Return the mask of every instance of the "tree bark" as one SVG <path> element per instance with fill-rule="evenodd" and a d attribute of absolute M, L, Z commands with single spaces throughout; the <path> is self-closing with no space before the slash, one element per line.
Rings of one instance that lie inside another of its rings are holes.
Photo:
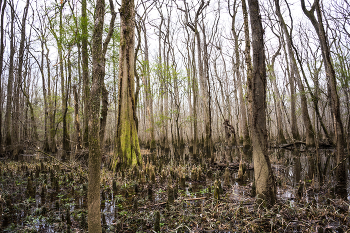
<path fill-rule="evenodd" d="M 101 82 L 101 86 L 102 104 L 101 108 L 100 127 L 100 139 L 101 149 L 103 152 L 104 146 L 105 131 L 107 123 L 108 107 L 108 97 L 109 93 L 106 87 L 103 79 Z"/>
<path fill-rule="evenodd" d="M 43 151 L 48 152 L 49 152 L 50 146 L 49 148 L 48 131 L 49 131 L 48 126 L 48 107 L 46 83 L 45 79 L 44 68 L 44 50 L 45 52 L 44 45 L 44 39 L 42 39 L 41 43 L 41 47 L 42 51 L 41 52 L 41 61 L 40 68 L 42 79 L 43 96 L 44 100 L 44 138 Z"/>
<path fill-rule="evenodd" d="M 249 35 L 248 16 L 246 2 L 246 0 L 242 0 L 242 8 L 244 19 L 244 24 L 245 44 L 245 50 L 244 52 L 245 56 L 245 60 L 247 72 L 247 82 L 250 78 L 251 80 L 252 72 L 252 64 L 250 50 L 250 40 Z M 250 146 L 250 142 L 249 131 L 247 121 L 242 118 L 244 118 L 245 106 L 243 97 L 242 82 L 241 78 L 238 79 L 239 85 L 239 93 L 241 101 L 242 124 L 246 123 L 243 126 L 243 146 L 247 148 L 251 147 Z"/>
<path fill-rule="evenodd" d="M 81 33 L 82 41 L 82 64 L 83 86 L 83 103 L 84 107 L 83 126 L 83 145 L 86 149 L 88 146 L 88 128 L 89 110 L 90 90 L 90 86 L 88 60 L 88 31 L 87 26 L 88 28 L 87 7 L 87 2 L 86 0 L 82 0 L 82 8 L 81 23 L 82 35 Z"/>
<path fill-rule="evenodd" d="M 49 126 L 49 145 L 51 153 L 55 153 L 57 150 L 56 142 L 55 137 L 56 133 L 55 122 L 55 117 L 54 102 L 56 101 L 51 93 L 52 93 L 51 86 L 51 72 L 50 65 L 51 65 L 49 57 L 49 50 L 46 42 L 45 41 L 45 46 L 47 53 L 45 54 L 47 69 L 47 81 L 48 101 L 48 106 Z"/>
<path fill-rule="evenodd" d="M 294 70 L 291 68 L 290 70 L 289 67 L 293 66 L 292 65 L 292 61 L 289 61 L 289 65 L 288 63 L 288 56 L 286 50 L 284 41 L 283 36 L 281 38 L 283 42 L 283 46 L 285 57 L 286 62 L 287 60 L 287 65 L 286 63 L 287 69 L 288 79 L 290 87 L 291 104 L 290 108 L 291 124 L 291 131 L 293 140 L 300 140 L 300 136 L 298 128 L 298 126 L 296 118 L 296 102 L 295 87 L 294 74 Z M 286 114 L 287 116 L 287 112 L 286 110 Z"/>
<path fill-rule="evenodd" d="M 0 37 L 0 81 L 0 103 L 3 103 L 3 97 L 2 92 L 3 94 L 2 85 L 2 77 L 3 71 L 2 73 L 3 67 L 3 56 L 5 48 L 4 39 L 4 15 L 6 7 L 6 2 L 8 1 L 4 1 L 2 2 L 2 0 L 0 2 L 1 12 Z M 1 107 L 0 114 L 0 154 L 4 153 L 3 152 L 3 139 L 2 135 L 3 129 L 2 123 L 3 115 L 2 109 Z"/>
<path fill-rule="evenodd" d="M 25 31 L 27 15 L 28 15 L 29 0 L 27 0 L 24 10 L 22 18 L 21 27 L 21 34 L 19 47 L 18 54 L 18 59 L 16 76 L 14 84 L 13 106 L 12 115 L 12 120 L 13 118 L 12 126 L 13 124 L 12 133 L 12 143 L 15 147 L 16 149 L 14 152 L 14 156 L 17 157 L 19 152 L 21 151 L 20 135 L 19 131 L 20 127 L 20 90 L 22 87 L 22 75 L 24 56 L 25 45 L 26 35 Z"/>
<path fill-rule="evenodd" d="M 208 45 L 206 41 L 206 37 L 204 21 L 203 23 L 202 27 L 203 37 L 203 58 L 204 56 L 203 65 L 204 71 L 203 75 L 205 85 L 204 86 L 206 94 L 204 98 L 205 110 L 205 151 L 207 155 L 207 156 L 211 156 L 212 162 L 214 162 L 213 146 L 212 135 L 212 127 L 211 108 L 212 110 L 211 103 L 211 92 L 209 76 L 209 60 Z M 230 115 L 230 110 L 229 113 Z"/>
<path fill-rule="evenodd" d="M 88 197 L 88 231 L 91 232 L 101 233 L 102 231 L 101 225 L 100 204 L 100 169 L 101 163 L 100 132 L 100 111 L 101 89 L 101 82 L 102 78 L 105 74 L 104 65 L 103 67 L 104 60 L 102 53 L 102 39 L 104 19 L 105 9 L 105 4 L 104 0 L 96 0 L 95 10 L 94 25 L 92 41 L 92 63 L 93 67 L 92 76 L 92 84 L 90 92 L 89 125 L 88 143 L 89 147 L 89 174 Z"/>
<path fill-rule="evenodd" d="M 88 198 L 88 228 L 89 232 L 102 232 L 100 210 L 100 175 L 101 159 L 100 128 L 100 105 L 103 82 L 105 74 L 105 57 L 109 42 L 113 34 L 116 14 L 114 10 L 113 0 L 109 1 L 112 16 L 109 27 L 108 33 L 104 41 L 102 41 L 105 9 L 105 0 L 96 0 L 95 10 L 94 25 L 92 40 L 92 63 L 93 67 L 92 76 L 92 84 L 90 92 L 89 123 L 88 146 L 89 144 L 89 175 Z"/>
<path fill-rule="evenodd" d="M 257 198 L 257 202 L 263 202 L 268 206 L 272 206 L 276 201 L 276 187 L 275 180 L 268 155 L 267 140 L 266 115 L 266 77 L 265 54 L 263 41 L 263 31 L 258 0 L 248 0 L 249 6 L 252 35 L 253 59 L 253 68 L 251 78 L 248 79 L 248 87 L 249 95 L 248 95 L 250 115 L 251 116 L 250 121 L 252 138 L 254 170 Z"/>
<path fill-rule="evenodd" d="M 134 95 L 134 52 L 135 38 L 134 40 L 135 32 L 135 6 L 133 0 L 128 1 L 123 0 L 120 10 L 121 20 L 121 26 L 119 74 L 119 95 L 118 102 L 119 106 L 118 111 L 117 138 L 117 147 L 115 152 L 114 169 L 119 161 L 123 168 L 129 168 L 137 165 L 141 165 L 141 157 L 136 126 L 136 105 Z"/>
<path fill-rule="evenodd" d="M 148 128 L 149 133 L 149 138 L 147 143 L 151 151 L 155 150 L 156 146 L 155 141 L 154 116 L 153 118 L 153 102 L 150 79 L 150 68 L 149 61 L 148 44 L 147 33 L 145 23 L 143 20 L 142 29 L 143 27 L 144 37 L 144 41 L 145 45 L 144 50 L 145 61 L 144 70 L 144 83 L 145 87 L 146 107 L 146 117 L 148 121 L 149 130 Z"/>
<path fill-rule="evenodd" d="M 11 8 L 11 14 L 10 33 L 11 31 L 10 40 L 10 52 L 9 71 L 7 89 L 6 113 L 5 116 L 5 124 L 4 122 L 5 127 L 4 132 L 5 130 L 5 144 L 7 148 L 7 150 L 11 150 L 12 144 L 11 124 L 12 104 L 13 93 L 14 65 L 14 60 L 15 48 L 14 41 L 15 39 L 14 28 L 15 12 L 13 8 Z"/>
<path fill-rule="evenodd" d="M 76 150 L 80 150 L 82 149 L 81 136 L 80 122 L 79 117 L 79 99 L 78 92 L 76 86 L 76 85 L 73 86 L 74 102 L 74 111 L 75 119 L 74 117 L 75 129 L 75 134 L 76 146 Z"/>
<path fill-rule="evenodd" d="M 61 108 L 62 114 L 62 147 L 63 151 L 62 156 L 62 160 L 66 160 L 67 154 L 70 150 L 69 135 L 68 136 L 67 121 L 67 108 L 68 110 L 67 101 L 68 97 L 66 95 L 66 88 L 68 88 L 67 84 L 69 84 L 65 82 L 64 68 L 63 49 L 63 39 L 64 35 L 63 20 L 63 9 L 65 2 L 63 1 L 61 5 L 59 7 L 59 33 L 58 38 L 56 38 L 57 41 L 59 60 L 60 77 L 61 81 L 61 98 L 62 110 Z"/>

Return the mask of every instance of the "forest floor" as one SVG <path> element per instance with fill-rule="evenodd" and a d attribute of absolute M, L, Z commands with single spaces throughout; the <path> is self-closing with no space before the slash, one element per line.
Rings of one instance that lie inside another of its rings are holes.
<path fill-rule="evenodd" d="M 335 198 L 331 170 L 332 165 L 329 161 L 333 153 L 327 152 L 319 164 L 319 170 L 312 168 L 313 161 L 309 154 L 290 155 L 288 151 L 282 153 L 278 150 L 271 153 L 271 159 L 277 180 L 278 192 L 277 203 L 269 209 L 255 203 L 255 199 L 252 195 L 252 169 L 248 165 L 242 182 L 237 181 L 238 161 L 234 159 L 229 163 L 216 163 L 212 165 L 194 165 L 189 163 L 160 160 L 163 165 L 159 166 L 146 161 L 152 161 L 148 154 L 142 169 L 114 174 L 103 166 L 101 170 L 101 203 L 102 223 L 104 232 L 268 232 L 347 232 L 350 225 L 349 201 Z M 87 232 L 87 166 L 75 160 L 65 164 L 34 153 L 24 155 L 16 162 L 3 157 L 0 163 L 0 191 L 1 195 L 0 206 L 0 232 Z M 323 178 L 318 174 L 326 174 Z"/>

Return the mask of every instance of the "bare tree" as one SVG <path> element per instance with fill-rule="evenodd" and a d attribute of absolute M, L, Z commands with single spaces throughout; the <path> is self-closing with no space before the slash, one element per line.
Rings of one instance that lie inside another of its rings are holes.
<path fill-rule="evenodd" d="M 315 143 L 314 138 L 314 132 L 309 115 L 306 95 L 302 81 L 300 75 L 294 54 L 292 44 L 292 38 L 290 33 L 287 28 L 287 25 L 286 25 L 281 13 L 279 2 L 279 0 L 274 0 L 275 2 L 276 9 L 276 13 L 278 16 L 285 38 L 289 55 L 291 62 L 291 68 L 293 71 L 295 75 L 297 83 L 301 93 L 300 92 L 301 104 L 302 112 L 302 116 L 306 131 L 306 142 L 307 146 L 314 146 Z"/>
<path fill-rule="evenodd" d="M 272 206 L 276 201 L 276 192 L 277 192 L 274 174 L 273 173 L 268 155 L 267 146 L 266 110 L 266 73 L 263 31 L 258 0 L 248 0 L 252 35 L 253 59 L 252 75 L 248 80 L 248 95 L 250 115 L 250 121 L 252 138 L 254 169 L 255 182 L 256 186 L 257 200 L 259 202 L 263 202 L 268 206 Z"/>
<path fill-rule="evenodd" d="M 4 18 L 6 6 L 6 2 L 8 1 L 3 1 L 3 3 L 2 0 L 0 2 L 1 13 L 0 34 L 0 103 L 3 103 L 2 87 L 3 69 L 3 62 L 4 56 L 3 56 L 5 48 L 4 39 Z M 0 115 L 0 154 L 2 154 L 3 150 L 3 142 L 2 131 L 3 133 L 2 124 L 2 115 L 3 115 L 2 111 L 2 107 L 1 106 Z"/>
<path fill-rule="evenodd" d="M 334 68 L 332 63 L 329 45 L 325 32 L 322 19 L 322 14 L 319 0 L 314 0 L 310 10 L 306 10 L 305 1 L 301 0 L 302 8 L 304 14 L 308 17 L 312 24 L 318 36 L 321 47 L 323 60 L 328 81 L 329 94 L 331 98 L 331 107 L 336 138 L 337 158 L 337 169 L 338 193 L 343 199 L 347 198 L 346 183 L 346 172 L 344 160 L 344 155 L 345 139 L 343 126 L 341 118 L 339 97 L 337 91 L 337 86 Z M 316 11 L 317 20 L 314 14 Z"/>

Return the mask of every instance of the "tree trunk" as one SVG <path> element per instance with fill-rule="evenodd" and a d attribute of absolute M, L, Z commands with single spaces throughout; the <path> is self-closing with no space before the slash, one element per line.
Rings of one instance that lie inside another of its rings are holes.
<path fill-rule="evenodd" d="M 302 81 L 300 75 L 294 55 L 292 45 L 292 40 L 289 32 L 283 18 L 281 13 L 279 4 L 279 0 L 274 0 L 275 2 L 276 8 L 276 12 L 279 18 L 280 23 L 285 36 L 286 41 L 289 55 L 291 62 L 291 68 L 296 76 L 295 75 L 296 79 L 300 92 L 301 104 L 302 116 L 306 131 L 306 145 L 309 146 L 313 146 L 315 145 L 314 136 L 314 132 L 309 115 L 308 110 L 306 95 Z"/>
<path fill-rule="evenodd" d="M 59 37 L 55 40 L 57 40 L 58 51 L 59 61 L 60 76 L 61 84 L 61 101 L 62 107 L 61 111 L 62 115 L 62 145 L 63 149 L 62 154 L 62 160 L 65 161 L 67 156 L 67 152 L 70 152 L 69 137 L 67 127 L 67 120 L 66 116 L 67 110 L 67 97 L 65 91 L 66 88 L 68 88 L 67 83 L 65 83 L 64 69 L 63 50 L 63 39 L 64 35 L 63 20 L 63 9 L 65 2 L 61 2 L 63 3 L 59 6 Z"/>
<path fill-rule="evenodd" d="M 193 153 L 194 157 L 197 153 L 198 141 L 198 127 L 197 114 L 198 94 L 198 84 L 196 76 L 196 72 L 195 55 L 195 47 L 194 49 L 195 44 L 195 40 L 193 38 L 192 55 L 192 81 L 191 86 L 192 84 L 193 100 Z"/>
<path fill-rule="evenodd" d="M 250 79 L 251 79 L 252 73 L 252 64 L 250 52 L 250 40 L 249 35 L 248 16 L 246 2 L 245 0 L 242 0 L 242 8 L 244 19 L 244 24 L 245 44 L 245 50 L 244 52 L 245 56 L 245 60 L 247 72 L 247 82 L 249 78 Z M 242 118 L 244 118 L 245 106 L 243 97 L 242 82 L 241 78 L 238 79 L 239 89 L 239 93 L 241 101 L 241 105 L 242 121 L 242 125 L 245 121 L 245 125 L 243 125 L 243 145 L 244 147 L 249 148 L 250 146 L 250 140 L 248 126 L 247 121 Z"/>
<path fill-rule="evenodd" d="M 300 136 L 298 128 L 298 126 L 296 118 L 296 102 L 295 87 L 294 74 L 294 70 L 288 68 L 291 67 L 292 61 L 290 61 L 290 67 L 287 63 L 287 71 L 290 88 L 291 104 L 290 110 L 291 114 L 291 131 L 293 140 L 300 140 Z M 288 58 L 287 53 L 285 47 L 285 43 L 283 43 L 283 47 L 285 56 L 285 59 L 288 63 Z M 283 36 L 281 38 L 283 41 Z M 286 114 L 287 116 L 287 111 Z"/>
<path fill-rule="evenodd" d="M 74 117 L 75 127 L 75 134 L 76 146 L 76 150 L 80 150 L 82 149 L 81 136 L 80 122 L 79 117 L 79 101 L 78 92 L 76 86 L 76 85 L 73 86 L 74 102 L 74 111 L 75 119 Z"/>
<path fill-rule="evenodd" d="M 119 73 L 119 93 L 118 104 L 119 102 L 118 114 L 117 137 L 116 142 L 117 142 L 115 154 L 114 169 L 118 162 L 117 157 L 123 168 L 129 168 L 141 164 L 141 157 L 136 126 L 136 106 L 134 96 L 134 52 L 135 38 L 134 40 L 135 32 L 135 17 L 134 0 L 129 1 L 123 0 L 120 10 L 121 18 L 121 28 Z"/>
<path fill-rule="evenodd" d="M 83 145 L 86 149 L 88 146 L 88 127 L 89 111 L 90 89 L 89 73 L 88 60 L 88 31 L 87 26 L 88 28 L 87 7 L 87 2 L 86 0 L 82 0 L 82 9 L 81 22 L 82 36 L 81 34 L 82 40 L 82 64 L 83 86 L 83 99 L 84 113 L 83 120 Z"/>
<path fill-rule="evenodd" d="M 277 128 L 277 141 L 279 144 L 283 144 L 287 143 L 285 137 L 284 138 L 282 119 L 282 113 L 281 109 L 282 109 L 279 91 L 278 88 L 276 79 L 277 79 L 274 68 L 275 64 L 275 60 L 278 55 L 280 54 L 281 44 L 279 44 L 279 47 L 277 51 L 273 56 L 271 60 L 271 64 L 269 68 L 270 77 L 273 87 L 274 93 L 274 97 L 276 108 Z"/>
<path fill-rule="evenodd" d="M 212 130 L 211 108 L 211 93 L 209 75 L 209 62 L 208 45 L 206 41 L 206 37 L 204 21 L 203 24 L 202 28 L 203 36 L 203 51 L 204 59 L 203 64 L 204 68 L 203 75 L 205 86 L 204 84 L 205 92 L 204 102 L 205 106 L 205 150 L 207 154 L 207 156 L 211 156 L 213 163 L 214 156 L 212 152 L 213 152 Z"/>
<path fill-rule="evenodd" d="M 52 92 L 51 87 L 51 72 L 50 65 L 51 65 L 49 57 L 49 50 L 47 46 L 47 44 L 45 41 L 45 46 L 47 53 L 45 54 L 47 69 L 47 83 L 48 89 L 47 87 L 48 95 L 48 106 L 49 126 L 49 145 L 51 153 L 55 153 L 57 150 L 56 142 L 55 137 L 56 133 L 55 122 L 55 117 L 54 102 L 56 101 L 51 93 Z"/>
<path fill-rule="evenodd" d="M 104 145 L 105 131 L 107 123 L 108 107 L 108 94 L 109 94 L 104 82 L 104 76 L 102 82 L 101 80 L 102 104 L 101 108 L 100 127 L 100 139 L 101 149 L 103 152 Z"/>
<path fill-rule="evenodd" d="M 263 40 L 263 31 L 260 13 L 259 10 L 259 4 L 257 0 L 248 0 L 249 6 L 252 35 L 253 59 L 253 67 L 252 74 L 248 80 L 248 87 L 249 95 L 248 95 L 250 115 L 250 122 L 252 138 L 254 169 L 257 198 L 257 202 L 263 202 L 268 206 L 274 205 L 276 198 L 276 187 L 275 180 L 268 155 L 267 140 L 266 115 L 266 75 L 265 56 Z"/>
<path fill-rule="evenodd" d="M 110 5 L 110 9 L 112 16 L 109 27 L 108 33 L 103 43 L 102 42 L 104 20 L 105 8 L 105 4 L 104 0 L 96 0 L 95 10 L 94 25 L 92 40 L 92 63 L 93 67 L 92 76 L 92 84 L 90 92 L 89 123 L 88 146 L 89 144 L 89 175 L 88 198 L 88 228 L 89 232 L 94 232 L 98 233 L 102 232 L 101 224 L 100 205 L 100 178 L 101 156 L 100 133 L 100 106 L 102 87 L 102 81 L 104 80 L 105 72 L 105 57 L 108 46 L 109 43 L 114 31 L 114 25 L 116 14 L 114 10 L 113 0 L 109 1 Z"/>
<path fill-rule="evenodd" d="M 299 54 L 294 46 L 293 46 L 296 56 L 296 57 L 301 68 L 301 71 L 303 75 L 304 80 L 307 86 L 309 94 L 311 95 L 311 99 L 314 105 L 315 112 L 317 117 L 319 120 L 324 133 L 327 139 L 330 143 L 333 143 L 324 123 L 322 119 L 321 115 L 319 111 L 318 100 L 318 94 L 313 93 L 311 88 L 308 82 L 306 75 L 302 66 L 302 62 L 300 57 Z M 318 73 L 321 68 L 321 67 L 315 72 L 317 73 L 313 74 L 314 76 L 313 81 L 314 79 L 314 88 L 316 89 L 315 91 L 317 92 L 319 87 L 318 82 Z M 310 74 L 312 74 L 311 70 L 309 70 Z"/>
<path fill-rule="evenodd" d="M 310 12 L 306 9 L 304 0 L 301 0 L 303 12 L 309 19 L 311 21 L 318 36 L 321 47 L 323 60 L 326 72 L 326 76 L 328 80 L 328 84 L 329 94 L 331 98 L 331 107 L 334 127 L 336 139 L 337 156 L 337 169 L 336 173 L 337 181 L 337 192 L 342 198 L 346 199 L 347 197 L 346 183 L 347 183 L 346 173 L 346 169 L 345 164 L 343 160 L 345 155 L 344 151 L 345 147 L 345 142 L 344 131 L 342 122 L 341 118 L 339 97 L 338 97 L 336 80 L 334 68 L 332 63 L 329 45 L 327 39 L 323 25 L 321 12 L 319 0 L 315 0 L 312 6 Z M 317 21 L 313 14 L 316 9 Z"/>
<path fill-rule="evenodd" d="M 89 132 L 88 136 L 89 154 L 89 168 L 88 203 L 88 231 L 91 232 L 101 233 L 102 231 L 101 225 L 100 204 L 100 169 L 101 163 L 100 132 L 100 110 L 101 88 L 101 80 L 104 75 L 105 70 L 102 64 L 104 63 L 104 59 L 102 55 L 102 39 L 104 19 L 105 9 L 105 4 L 104 0 L 96 0 L 95 10 L 94 25 L 92 41 L 92 64 L 93 68 L 92 75 L 92 84 L 90 93 L 89 110 Z"/>
<path fill-rule="evenodd" d="M 2 131 L 3 133 L 2 125 L 3 113 L 2 109 L 3 97 L 2 92 L 3 94 L 2 85 L 2 77 L 3 71 L 2 73 L 3 67 L 3 57 L 5 48 L 4 39 L 4 15 L 6 7 L 6 2 L 8 1 L 3 1 L 3 6 L 2 4 L 2 0 L 0 2 L 1 12 L 1 16 L 0 37 L 0 101 L 1 105 L 0 116 L 0 156 L 3 152 L 3 142 Z"/>
<path fill-rule="evenodd" d="M 48 131 L 48 122 L 47 124 L 48 118 L 48 107 L 46 83 L 45 79 L 44 70 L 44 42 L 42 39 L 41 44 L 41 63 L 40 68 L 42 79 L 43 96 L 44 100 L 44 138 L 43 151 L 48 152 L 49 152 L 49 148 Z"/>
<path fill-rule="evenodd" d="M 13 106 L 12 117 L 13 120 L 12 125 L 13 125 L 12 132 L 12 142 L 15 146 L 16 150 L 14 152 L 14 156 L 17 157 L 19 152 L 22 150 L 20 140 L 20 135 L 19 131 L 20 127 L 20 90 L 22 87 L 22 75 L 24 56 L 25 45 L 26 35 L 25 31 L 26 25 L 27 13 L 28 15 L 29 0 L 27 0 L 24 10 L 22 18 L 21 29 L 21 34 L 19 47 L 18 54 L 18 60 L 16 76 L 14 84 Z"/>
<path fill-rule="evenodd" d="M 148 128 L 149 134 L 149 138 L 147 143 L 151 151 L 155 150 L 156 149 L 155 138 L 154 119 L 153 114 L 153 101 L 151 88 L 150 71 L 149 60 L 148 45 L 147 33 L 145 24 L 143 24 L 144 40 L 145 45 L 144 49 L 145 61 L 144 83 L 145 87 L 146 105 L 146 117 L 148 121 L 149 130 Z"/>
<path fill-rule="evenodd" d="M 13 94 L 14 64 L 14 60 L 15 48 L 14 41 L 15 39 L 14 28 L 15 12 L 13 8 L 11 8 L 11 21 L 10 30 L 11 34 L 10 37 L 10 52 L 9 71 L 7 89 L 7 97 L 6 108 L 5 121 L 4 123 L 5 127 L 4 132 L 5 130 L 5 144 L 7 148 L 7 150 L 12 150 L 11 126 L 12 100 Z"/>

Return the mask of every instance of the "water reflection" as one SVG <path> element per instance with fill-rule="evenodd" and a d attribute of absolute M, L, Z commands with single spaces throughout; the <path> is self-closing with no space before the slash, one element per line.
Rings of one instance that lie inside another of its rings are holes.
<path fill-rule="evenodd" d="M 281 184 L 278 188 L 278 197 L 285 199 L 294 199 L 294 195 L 298 192 L 300 185 L 305 185 L 301 190 L 304 194 L 304 198 L 310 200 L 310 199 L 318 201 L 324 200 L 328 198 L 323 195 L 321 199 L 318 193 L 327 194 L 332 198 L 336 195 L 341 198 L 350 200 L 350 196 L 348 196 L 350 188 L 349 183 L 349 171 L 348 160 L 345 160 L 344 162 L 337 166 L 336 158 L 332 149 L 320 149 L 318 154 L 312 151 L 306 151 L 303 153 L 297 150 L 291 150 L 277 149 L 271 152 L 271 156 L 272 164 L 274 164 L 276 176 L 282 179 Z"/>

